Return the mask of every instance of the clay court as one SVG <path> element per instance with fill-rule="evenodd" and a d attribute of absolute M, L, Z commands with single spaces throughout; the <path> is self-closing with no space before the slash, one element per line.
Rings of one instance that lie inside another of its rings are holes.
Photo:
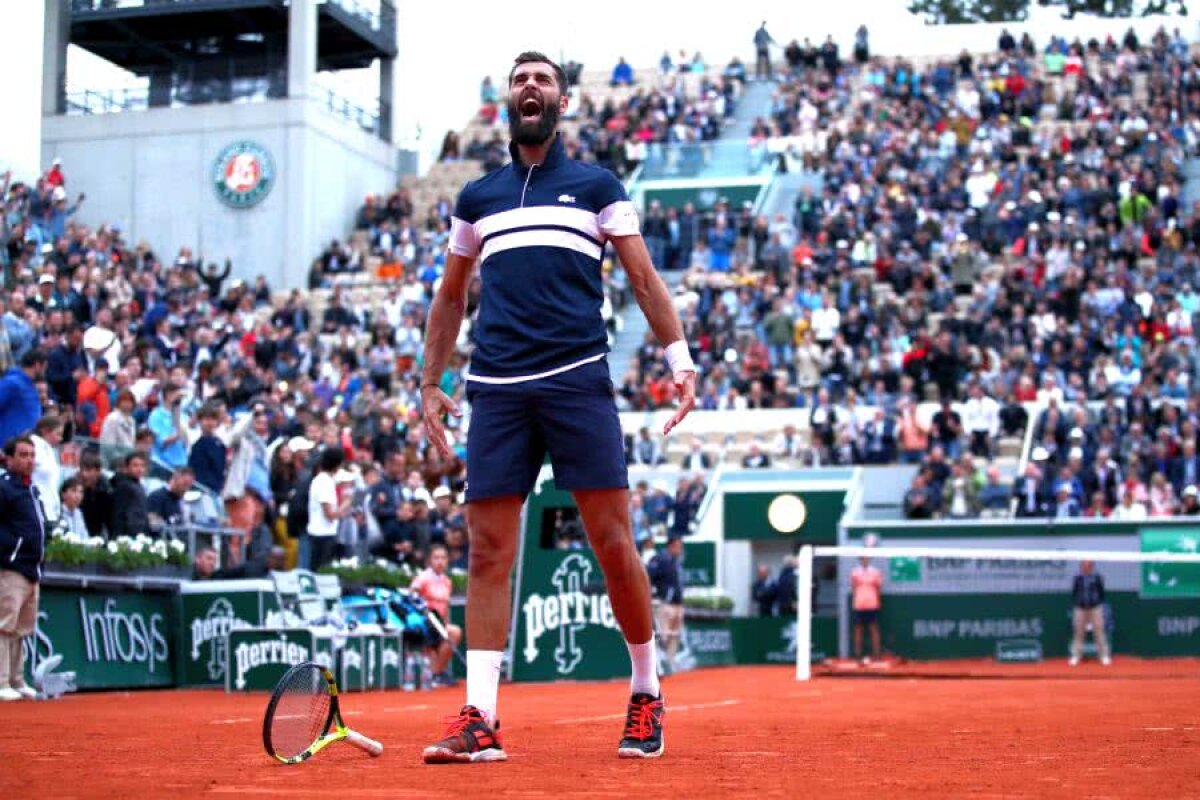
<path fill-rule="evenodd" d="M 627 688 L 625 682 L 503 686 L 501 711 L 509 763 L 429 768 L 419 763 L 419 748 L 441 732 L 440 718 L 461 703 L 462 689 L 346 695 L 347 724 L 382 740 L 388 749 L 377 761 L 340 742 L 305 764 L 289 768 L 273 762 L 263 753 L 260 734 L 265 695 L 230 695 L 214 690 L 82 694 L 40 704 L 8 704 L 0 707 L 0 795 L 68 798 L 177 796 L 458 798 L 464 796 L 531 798 L 555 797 L 916 796 L 1147 798 L 1200 798 L 1200 659 L 1166 662 L 1119 661 L 1108 670 L 1090 663 L 1069 671 L 1065 664 L 982 666 L 940 664 L 934 669 L 900 667 L 881 672 L 847 669 L 800 684 L 787 667 L 733 668 L 695 672 L 668 679 L 668 755 L 660 762 L 622 762 L 614 757 Z"/>

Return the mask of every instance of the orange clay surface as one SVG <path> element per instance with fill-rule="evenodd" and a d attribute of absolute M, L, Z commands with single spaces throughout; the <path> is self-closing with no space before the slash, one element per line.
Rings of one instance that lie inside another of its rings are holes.
<path fill-rule="evenodd" d="M 855 678 L 819 675 L 810 683 L 796 683 L 788 667 L 746 667 L 699 671 L 667 679 L 667 755 L 659 761 L 631 762 L 615 758 L 628 687 L 625 682 L 503 685 L 500 709 L 508 763 L 428 767 L 420 764 L 420 748 L 441 735 L 442 717 L 462 704 L 462 687 L 421 693 L 387 692 L 343 696 L 348 725 L 385 742 L 386 752 L 377 760 L 338 742 L 304 764 L 290 767 L 273 763 L 261 749 L 261 719 L 266 695 L 229 695 L 217 690 L 82 694 L 47 703 L 0 703 L 0 798 L 155 797 L 499 798 L 612 797 L 616 798 L 777 797 L 943 797 L 1200 798 L 1200 660 L 1118 661 L 1108 669 L 1090 662 L 1070 670 L 1062 663 L 951 670 L 922 674 L 910 664 L 888 671 L 844 670 Z"/>

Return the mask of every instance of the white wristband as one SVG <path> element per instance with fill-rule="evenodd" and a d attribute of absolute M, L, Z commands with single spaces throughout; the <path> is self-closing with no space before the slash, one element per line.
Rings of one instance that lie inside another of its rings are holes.
<path fill-rule="evenodd" d="M 683 340 L 679 340 L 672 343 L 665 348 L 665 355 L 668 365 L 674 376 L 678 376 L 681 372 L 696 371 L 695 365 L 691 357 L 687 342 Z"/>

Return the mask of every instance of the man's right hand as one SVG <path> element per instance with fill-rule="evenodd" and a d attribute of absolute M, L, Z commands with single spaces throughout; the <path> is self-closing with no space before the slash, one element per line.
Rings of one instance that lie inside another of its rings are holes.
<path fill-rule="evenodd" d="M 422 387 L 421 394 L 423 419 L 428 439 L 443 456 L 449 458 L 451 453 L 446 437 L 445 428 L 443 420 L 444 415 L 448 413 L 456 417 L 461 417 L 462 413 L 452 399 L 448 396 L 437 386 L 429 384 Z"/>

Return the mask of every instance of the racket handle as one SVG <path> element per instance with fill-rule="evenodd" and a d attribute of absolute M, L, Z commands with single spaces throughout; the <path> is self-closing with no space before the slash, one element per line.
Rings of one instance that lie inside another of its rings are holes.
<path fill-rule="evenodd" d="M 379 742 L 369 738 L 353 730 L 347 730 L 346 735 L 346 740 L 350 743 L 365 751 L 373 757 L 377 757 L 381 755 L 383 751 L 383 745 Z"/>

